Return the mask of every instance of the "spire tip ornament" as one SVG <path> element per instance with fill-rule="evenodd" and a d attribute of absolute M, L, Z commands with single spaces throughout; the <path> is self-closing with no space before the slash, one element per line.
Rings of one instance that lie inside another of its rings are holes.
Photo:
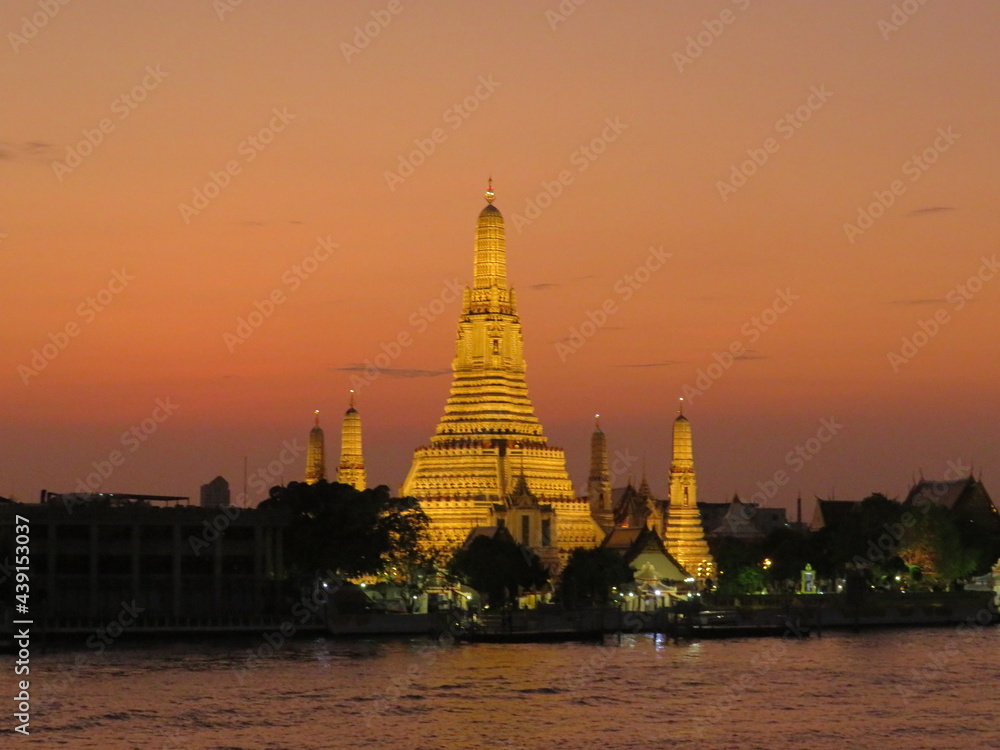
<path fill-rule="evenodd" d="M 495 198 L 495 193 L 492 188 L 492 177 L 490 176 L 488 180 L 488 188 L 485 194 L 485 198 L 488 203 L 492 204 Z"/>

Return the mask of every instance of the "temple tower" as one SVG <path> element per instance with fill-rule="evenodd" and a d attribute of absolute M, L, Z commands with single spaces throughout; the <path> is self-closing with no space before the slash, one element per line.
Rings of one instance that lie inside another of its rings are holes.
<path fill-rule="evenodd" d="M 606 437 L 600 427 L 599 414 L 595 416 L 595 428 L 591 438 L 591 463 L 588 481 L 587 496 L 591 514 L 595 522 L 606 531 L 610 530 L 614 525 L 614 516 Z"/>
<path fill-rule="evenodd" d="M 431 521 L 429 529 L 432 544 L 445 548 L 458 548 L 473 527 L 495 525 L 494 507 L 512 492 L 521 474 L 537 500 L 554 505 L 560 554 L 576 546 L 594 546 L 603 534 L 591 518 L 586 498 L 575 499 L 562 449 L 549 447 L 527 391 L 521 325 L 517 312 L 515 291 L 507 286 L 504 217 L 493 204 L 495 197 L 490 181 L 485 206 L 478 215 L 475 234 L 473 284 L 464 290 L 458 326 L 451 391 L 443 415 L 429 444 L 415 449 L 412 466 L 401 488 L 401 495 L 416 497 Z"/>
<path fill-rule="evenodd" d="M 344 484 L 349 484 L 359 490 L 364 490 L 366 486 L 366 475 L 363 457 L 361 420 L 354 404 L 354 390 L 351 390 L 349 407 L 344 416 L 342 430 L 340 462 L 337 471 L 337 481 Z"/>
<path fill-rule="evenodd" d="M 315 425 L 310 431 L 307 450 L 306 462 L 305 483 L 313 484 L 320 480 L 325 478 L 325 460 L 324 433 L 319 424 L 319 411 L 315 410 Z"/>
<path fill-rule="evenodd" d="M 683 414 L 683 399 L 681 399 L 678 415 L 673 424 L 673 452 L 669 476 L 670 494 L 665 526 L 665 545 L 668 551 L 692 577 L 702 580 L 715 576 L 715 564 L 706 542 L 697 503 L 691 424 Z"/>

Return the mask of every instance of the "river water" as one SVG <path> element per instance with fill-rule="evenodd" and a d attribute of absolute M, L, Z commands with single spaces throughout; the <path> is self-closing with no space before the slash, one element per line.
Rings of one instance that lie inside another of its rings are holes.
<path fill-rule="evenodd" d="M 273 650 L 262 641 L 192 644 L 118 645 L 100 654 L 93 650 L 51 652 L 32 656 L 32 735 L 7 734 L 13 722 L 7 709 L 0 719 L 0 746 L 84 750 L 287 750 L 359 748 L 452 749 L 556 749 L 649 750 L 653 748 L 843 750 L 894 748 L 905 750 L 1000 748 L 1000 628 L 971 627 L 825 634 L 804 640 L 754 639 L 675 644 L 658 637 L 629 635 L 597 644 L 440 646 L 428 640 L 364 641 L 297 640 Z M 12 685 L 10 657 L 2 657 L 6 686 Z"/>

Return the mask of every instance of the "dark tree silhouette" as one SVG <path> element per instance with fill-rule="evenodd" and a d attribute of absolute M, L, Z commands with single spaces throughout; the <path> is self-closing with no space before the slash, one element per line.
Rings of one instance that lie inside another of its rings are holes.
<path fill-rule="evenodd" d="M 970 575 L 976 567 L 977 550 L 965 547 L 962 541 L 958 521 L 949 509 L 938 505 L 932 505 L 917 515 L 916 524 L 903 536 L 897 552 L 906 564 L 921 571 L 923 580 L 932 583 L 946 585 Z"/>
<path fill-rule="evenodd" d="M 504 536 L 499 535 L 495 537 L 478 536 L 466 547 L 455 553 L 448 565 L 449 572 L 478 592 L 488 594 L 490 605 L 499 606 L 515 601 L 520 589 L 531 590 L 541 589 L 548 581 L 548 573 L 537 556 L 529 549 Z"/>
<path fill-rule="evenodd" d="M 292 572 L 307 582 L 325 574 L 344 578 L 382 573 L 387 564 L 404 559 L 419 547 L 428 520 L 413 498 L 394 498 L 385 485 L 360 491 L 349 485 L 321 481 L 314 484 L 293 482 L 284 487 L 272 487 L 269 498 L 259 506 L 287 513 L 290 517 L 290 526 L 284 553 Z"/>
<path fill-rule="evenodd" d="M 634 571 L 619 553 L 605 548 L 586 549 L 576 548 L 572 552 L 560 578 L 559 597 L 568 607 L 591 606 L 606 606 L 612 596 L 612 588 L 626 586 L 634 581 Z"/>

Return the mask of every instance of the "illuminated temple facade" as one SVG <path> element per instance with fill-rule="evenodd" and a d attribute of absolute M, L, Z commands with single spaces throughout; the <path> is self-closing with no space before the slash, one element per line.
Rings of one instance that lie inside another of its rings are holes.
<path fill-rule="evenodd" d="M 487 203 L 478 216 L 475 238 L 473 284 L 464 290 L 450 395 L 430 444 L 417 448 L 400 494 L 417 498 L 430 520 L 431 545 L 454 550 L 478 527 L 506 526 L 516 540 L 527 542 L 546 560 L 565 559 L 572 547 L 595 547 L 605 535 L 592 516 L 589 498 L 576 498 L 567 470 L 563 449 L 549 446 L 528 394 L 521 327 L 514 290 L 507 285 L 504 219 L 494 204 L 492 185 L 486 194 Z"/>

